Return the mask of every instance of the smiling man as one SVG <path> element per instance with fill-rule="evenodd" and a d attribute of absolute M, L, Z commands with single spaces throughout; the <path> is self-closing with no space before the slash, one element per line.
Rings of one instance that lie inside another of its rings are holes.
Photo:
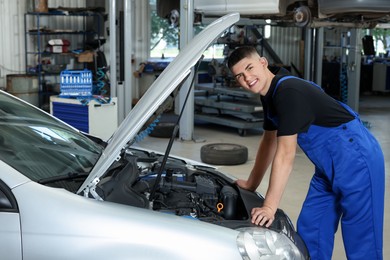
<path fill-rule="evenodd" d="M 268 62 L 264 57 L 260 57 L 255 48 L 246 45 L 233 51 L 228 60 L 228 66 L 236 80 L 246 90 L 260 94 L 264 111 L 264 132 L 258 150 L 255 163 L 251 173 L 247 180 L 237 180 L 237 185 L 245 189 L 254 190 L 259 186 L 268 167 L 272 164 L 269 183 L 265 198 L 264 204 L 252 209 L 252 223 L 269 227 L 272 223 L 293 166 L 298 144 L 315 166 L 315 171 L 302 209 L 298 219 L 297 228 L 308 248 L 312 259 L 331 259 L 336 231 L 341 220 L 344 245 L 348 259 L 383 259 L 383 241 L 384 188 L 384 160 L 382 151 L 377 141 L 362 123 L 358 116 L 351 108 L 327 95 L 318 85 L 289 75 L 273 74 L 268 68 Z"/>

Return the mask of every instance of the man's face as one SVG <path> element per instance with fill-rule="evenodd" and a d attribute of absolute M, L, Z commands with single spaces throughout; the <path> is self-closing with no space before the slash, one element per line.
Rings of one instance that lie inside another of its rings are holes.
<path fill-rule="evenodd" d="M 231 70 L 237 82 L 244 88 L 254 93 L 258 93 L 264 96 L 267 92 L 269 88 L 269 81 L 268 77 L 269 77 L 267 66 L 268 64 L 265 58 L 261 58 L 261 57 L 257 55 L 253 55 L 250 57 L 248 57 L 241 60 L 232 67 Z"/>

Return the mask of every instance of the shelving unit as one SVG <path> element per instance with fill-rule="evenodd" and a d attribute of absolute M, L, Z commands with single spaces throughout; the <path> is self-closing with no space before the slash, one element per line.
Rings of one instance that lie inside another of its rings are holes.
<path fill-rule="evenodd" d="M 195 87 L 198 91 L 198 95 L 195 96 L 195 119 L 198 120 L 221 125 L 237 128 L 239 136 L 245 136 L 248 129 L 259 129 L 262 127 L 263 117 L 263 108 L 259 96 L 239 88 L 225 87 L 211 83 L 204 83 L 200 84 L 196 84 Z"/>
<path fill-rule="evenodd" d="M 31 12 L 25 13 L 24 19 L 25 27 L 25 53 L 26 73 L 30 75 L 36 75 L 38 79 L 40 97 L 39 106 L 41 107 L 48 104 L 49 96 L 54 94 L 58 94 L 59 88 L 59 75 L 62 70 L 69 69 L 84 69 L 87 63 L 81 62 L 77 62 L 77 54 L 85 50 L 87 41 L 92 39 L 99 38 L 102 18 L 100 14 L 95 12 L 69 12 L 55 11 L 46 13 Z M 48 47 L 49 40 L 58 40 L 59 38 L 69 44 L 64 47 L 59 45 Z"/>
<path fill-rule="evenodd" d="M 340 45 L 325 45 L 323 48 L 324 57 L 327 59 L 323 59 L 322 66 L 322 74 L 321 85 L 326 93 L 334 98 L 343 102 L 347 102 L 347 94 L 348 90 L 347 81 L 348 81 L 346 67 L 348 63 L 348 56 L 347 54 L 350 49 L 350 46 L 343 43 Z M 343 39 L 346 36 L 342 36 Z"/>

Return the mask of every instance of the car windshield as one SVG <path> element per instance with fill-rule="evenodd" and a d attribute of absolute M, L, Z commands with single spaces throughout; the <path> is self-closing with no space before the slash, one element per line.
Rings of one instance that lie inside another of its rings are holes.
<path fill-rule="evenodd" d="M 32 180 L 37 181 L 59 177 L 57 176 L 84 174 L 89 172 L 95 164 L 101 154 L 103 147 L 95 143 L 85 136 L 53 118 L 49 115 L 0 91 L 0 159 Z"/>

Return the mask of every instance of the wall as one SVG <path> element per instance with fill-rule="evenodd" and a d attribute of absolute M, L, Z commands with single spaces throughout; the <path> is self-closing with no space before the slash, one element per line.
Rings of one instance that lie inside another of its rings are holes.
<path fill-rule="evenodd" d="M 291 62 L 298 68 L 303 68 L 303 64 L 300 60 L 300 55 L 304 55 L 304 53 L 301 53 L 300 46 L 301 37 L 302 33 L 302 29 L 297 27 L 285 27 L 271 26 L 271 35 L 268 42 L 272 48 L 282 61 L 284 65 L 291 66 Z"/>
<path fill-rule="evenodd" d="M 2 31 L 0 35 L 0 88 L 5 88 L 6 84 L 6 74 L 17 74 L 25 72 L 24 57 L 24 14 L 27 9 L 25 1 L 16 0 L 16 1 L 0 0 L 0 23 Z"/>

